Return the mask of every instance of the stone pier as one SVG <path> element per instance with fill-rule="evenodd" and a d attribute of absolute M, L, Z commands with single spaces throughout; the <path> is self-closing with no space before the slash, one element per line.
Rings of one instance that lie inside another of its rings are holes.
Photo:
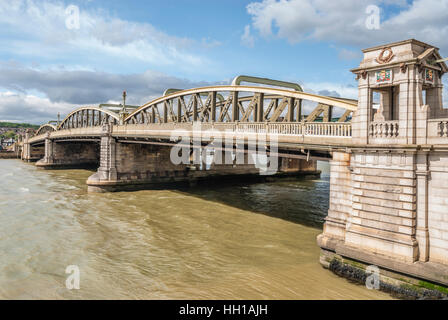
<path fill-rule="evenodd" d="M 170 147 L 145 144 L 115 142 L 115 138 L 108 136 L 101 137 L 100 160 L 100 166 L 97 172 L 90 177 L 87 181 L 89 191 L 94 192 L 115 191 L 130 188 L 142 187 L 146 185 L 153 185 L 173 182 L 184 181 L 187 177 L 189 169 L 186 165 L 175 165 L 170 162 Z"/>
<path fill-rule="evenodd" d="M 31 133 L 29 129 L 25 132 L 25 136 L 23 140 L 23 145 L 21 153 L 21 158 L 23 161 L 30 162 L 34 162 L 39 160 L 43 158 L 45 154 L 45 145 L 43 144 L 31 145 L 29 142 L 30 137 Z"/>
<path fill-rule="evenodd" d="M 91 141 L 59 141 L 48 138 L 45 141 L 44 157 L 36 163 L 36 166 L 47 169 L 68 168 L 73 168 L 94 167 L 98 166 L 100 158 L 100 149 L 99 142 L 93 140 Z"/>
<path fill-rule="evenodd" d="M 318 243 L 322 250 L 321 262 L 328 268 L 335 259 L 350 265 L 349 261 L 354 261 L 357 267 L 373 265 L 379 267 L 387 277 L 381 278 L 407 279 L 403 285 L 412 281 L 405 276 L 447 286 L 448 282 L 448 215 L 446 195 L 448 191 L 448 150 L 442 145 L 436 144 L 442 140 L 430 136 L 429 129 L 433 124 L 444 123 L 437 118 L 448 116 L 447 109 L 443 109 L 441 95 L 441 75 L 447 71 L 444 64 L 435 65 L 428 63 L 439 58 L 436 48 L 415 40 L 401 42 L 364 50 L 364 59 L 359 67 L 353 70 L 359 80 L 359 96 L 358 109 L 353 116 L 353 146 L 344 153 L 334 153 L 331 165 L 330 206 L 323 233 L 318 237 Z M 444 135 L 440 130 L 435 134 Z"/>

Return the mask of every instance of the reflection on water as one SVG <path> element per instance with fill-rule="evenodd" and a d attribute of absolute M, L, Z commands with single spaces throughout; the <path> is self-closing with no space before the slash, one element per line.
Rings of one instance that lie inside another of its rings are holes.
<path fill-rule="evenodd" d="M 211 187 L 188 190 L 155 190 L 102 194 L 87 194 L 85 181 L 92 172 L 83 170 L 44 171 L 16 160 L 1 160 L 0 168 L 0 298 L 19 299 L 263 299 L 352 299 L 389 298 L 385 294 L 352 284 L 324 269 L 318 263 L 319 249 L 314 238 L 319 234 L 328 203 L 328 175 L 318 180 L 290 181 L 240 186 Z M 65 285 L 67 265 L 78 265 L 81 273 L 81 290 L 66 290 Z"/>

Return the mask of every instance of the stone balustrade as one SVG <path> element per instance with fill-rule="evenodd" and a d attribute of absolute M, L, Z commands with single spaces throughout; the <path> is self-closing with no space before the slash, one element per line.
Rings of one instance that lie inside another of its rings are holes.
<path fill-rule="evenodd" d="M 438 123 L 437 129 L 438 127 L 438 132 L 437 132 L 439 137 L 448 137 L 448 119 L 444 119 L 442 120 L 437 120 L 437 125 Z"/>
<path fill-rule="evenodd" d="M 371 137 L 378 138 L 394 138 L 398 137 L 399 133 L 399 122 L 397 121 L 387 121 L 383 122 L 376 122 L 370 123 L 369 128 L 369 134 Z"/>

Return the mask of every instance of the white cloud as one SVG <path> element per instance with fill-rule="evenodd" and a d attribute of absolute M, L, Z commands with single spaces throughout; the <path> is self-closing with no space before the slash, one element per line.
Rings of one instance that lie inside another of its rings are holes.
<path fill-rule="evenodd" d="M 340 97 L 352 99 L 357 99 L 358 95 L 358 88 L 355 83 L 355 85 L 345 85 L 336 83 L 326 82 L 318 82 L 320 83 L 312 82 L 308 82 L 303 85 L 305 92 L 316 93 L 323 95 L 327 95 L 336 97 Z"/>
<path fill-rule="evenodd" d="M 244 29 L 244 32 L 242 36 L 241 37 L 241 42 L 244 46 L 252 48 L 252 46 L 253 48 L 255 43 L 255 39 L 251 34 L 250 25 L 246 25 Z"/>
<path fill-rule="evenodd" d="M 391 5 L 392 1 L 370 0 L 349 0 L 339 1 L 317 0 L 262 0 L 264 1 L 250 3 L 247 7 L 247 11 L 252 17 L 252 26 L 264 37 L 274 36 L 287 39 L 291 43 L 296 43 L 306 40 L 328 41 L 345 45 L 364 46 L 369 46 L 387 42 L 414 38 L 436 45 L 447 51 L 448 47 L 446 40 L 448 36 L 448 0 L 416 0 L 408 5 L 403 1 L 396 3 L 401 6 L 401 11 L 393 17 L 386 19 L 382 10 L 380 30 L 370 30 L 364 25 L 368 15 L 364 12 L 368 5 Z"/>
<path fill-rule="evenodd" d="M 361 51 L 357 51 L 351 50 L 344 48 L 340 48 L 338 54 L 339 59 L 344 60 L 354 60 L 361 61 L 362 59 L 362 53 Z"/>
<path fill-rule="evenodd" d="M 39 123 L 54 119 L 59 111 L 63 116 L 80 105 L 94 105 L 111 102 L 120 102 L 122 90 L 127 90 L 128 95 L 127 103 L 135 105 L 141 105 L 157 97 L 161 96 L 166 88 L 177 88 L 181 89 L 206 86 L 216 84 L 208 82 L 195 82 L 167 75 L 156 71 L 148 70 L 142 73 L 122 75 L 88 70 L 74 70 L 62 68 L 53 68 L 43 70 L 21 66 L 15 63 L 10 64 L 0 63 L 0 119 L 8 119 L 27 122 Z"/>
<path fill-rule="evenodd" d="M 60 112 L 62 117 L 75 108 L 72 104 L 64 103 L 56 103 L 52 102 L 47 98 L 43 98 L 33 95 L 21 94 L 8 91 L 0 92 L 0 119 L 5 120 L 38 124 L 46 123 L 51 120 L 56 120 L 58 112 Z"/>
<path fill-rule="evenodd" d="M 13 0 L 15 1 L 0 1 L 0 35 L 2 35 L 0 42 L 1 51 L 11 54 L 28 55 L 35 59 L 42 58 L 52 59 L 65 57 L 75 59 L 82 57 L 97 57 L 116 59 L 116 61 L 136 61 L 160 65 L 176 65 L 182 68 L 186 68 L 203 65 L 207 62 L 206 58 L 194 52 L 195 48 L 207 46 L 211 47 L 219 45 L 218 41 L 207 39 L 198 42 L 192 39 L 172 36 L 157 29 L 149 23 L 140 23 L 127 21 L 111 16 L 105 11 L 92 11 L 80 10 L 80 20 L 79 29 L 67 29 L 66 24 L 66 6 L 61 2 Z"/>

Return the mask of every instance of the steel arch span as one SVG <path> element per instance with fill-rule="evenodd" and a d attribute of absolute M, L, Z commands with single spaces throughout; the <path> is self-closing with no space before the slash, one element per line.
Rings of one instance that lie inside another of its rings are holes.
<path fill-rule="evenodd" d="M 345 110 L 344 121 L 349 114 L 357 109 L 357 102 L 352 100 L 329 97 L 296 91 L 268 87 L 250 86 L 239 86 L 218 86 L 198 88 L 174 92 L 150 101 L 134 111 L 125 118 L 124 122 L 128 124 L 140 124 L 199 121 L 206 122 L 291 122 L 302 120 L 302 100 L 318 103 L 319 106 L 338 107 Z M 225 99 L 216 99 L 220 96 Z"/>
<path fill-rule="evenodd" d="M 49 132 L 52 132 L 57 130 L 57 126 L 54 125 L 50 123 L 48 123 L 39 127 L 35 134 L 36 136 L 39 135 Z"/>
<path fill-rule="evenodd" d="M 77 109 L 72 112 L 61 122 L 57 128 L 57 130 L 71 129 L 80 128 L 85 128 L 89 127 L 100 126 L 104 124 L 110 124 L 115 125 L 119 123 L 119 115 L 115 112 L 105 109 L 97 107 L 82 107 Z"/>

